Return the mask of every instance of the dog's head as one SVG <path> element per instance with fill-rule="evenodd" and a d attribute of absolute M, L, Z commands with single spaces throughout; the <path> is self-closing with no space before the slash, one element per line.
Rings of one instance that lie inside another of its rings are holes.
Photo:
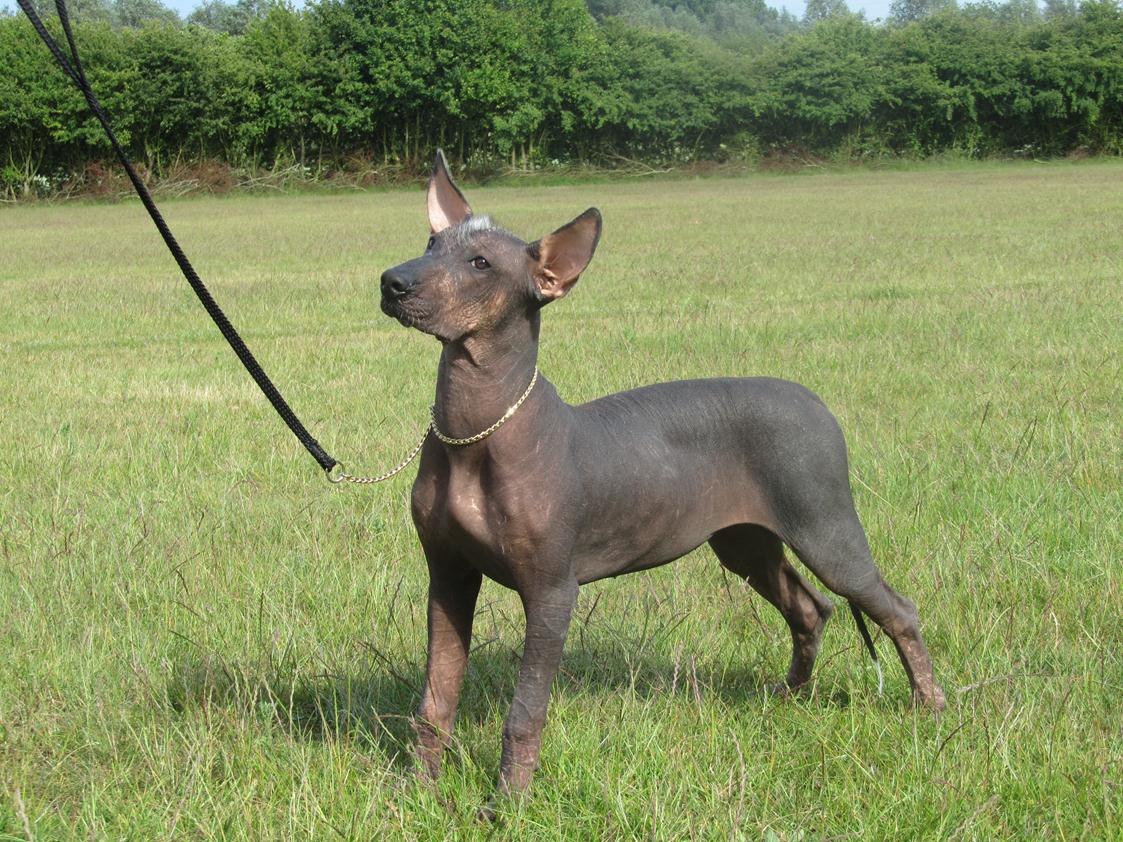
<path fill-rule="evenodd" d="M 487 216 L 476 216 L 450 176 L 443 153 L 438 151 L 428 186 L 427 202 L 430 236 L 423 255 L 387 270 L 381 277 L 381 307 L 385 313 L 446 343 L 500 329 L 512 319 L 532 317 L 543 305 L 568 293 L 593 257 L 602 227 L 600 212 L 593 207 L 548 236 L 529 244 L 493 224 Z"/>

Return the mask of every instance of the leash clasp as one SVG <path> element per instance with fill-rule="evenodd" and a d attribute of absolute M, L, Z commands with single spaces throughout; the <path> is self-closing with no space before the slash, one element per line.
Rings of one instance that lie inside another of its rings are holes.
<path fill-rule="evenodd" d="M 421 450 L 427 438 L 431 427 L 426 426 L 421 438 L 404 460 L 391 470 L 377 476 L 357 476 L 346 473 L 343 464 L 337 462 L 329 469 L 325 471 L 325 475 L 331 484 L 339 484 L 345 482 L 358 485 L 366 485 L 383 482 L 395 476 L 407 467 L 415 458 Z"/>

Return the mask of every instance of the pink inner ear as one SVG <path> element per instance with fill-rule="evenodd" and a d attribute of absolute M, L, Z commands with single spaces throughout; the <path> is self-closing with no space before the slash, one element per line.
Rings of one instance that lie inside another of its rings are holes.
<path fill-rule="evenodd" d="M 546 250 L 543 256 L 543 267 L 555 278 L 564 284 L 575 278 L 585 267 L 588 261 L 581 255 L 575 254 L 571 244 L 564 243 L 562 248 Z M 570 248 L 565 248 L 565 246 L 569 244 Z"/>
<path fill-rule="evenodd" d="M 463 200 L 453 194 L 459 207 L 453 208 L 447 206 L 452 203 L 438 194 L 442 191 L 430 189 L 427 201 L 427 207 L 430 226 L 433 233 L 437 233 L 447 228 L 455 226 L 471 215 L 471 210 Z"/>
<path fill-rule="evenodd" d="M 568 288 L 586 268 L 591 259 L 599 237 L 599 215 L 593 210 L 586 213 L 542 240 L 540 244 L 540 265 L 549 275 L 550 285 L 564 289 Z"/>
<path fill-rule="evenodd" d="M 432 233 L 436 233 L 459 224 L 472 215 L 472 210 L 451 179 L 448 173 L 442 156 L 439 155 L 437 162 L 428 184 L 427 201 L 427 210 Z"/>

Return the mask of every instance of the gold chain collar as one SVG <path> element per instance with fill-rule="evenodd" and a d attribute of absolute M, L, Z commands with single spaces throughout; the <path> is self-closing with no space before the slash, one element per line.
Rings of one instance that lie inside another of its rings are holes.
<path fill-rule="evenodd" d="M 337 465 L 338 473 L 328 472 L 328 479 L 333 483 L 346 482 L 356 484 L 370 484 L 383 482 L 398 474 L 410 464 L 421 450 L 430 431 L 443 443 L 453 446 L 466 446 L 483 440 L 495 433 L 505 422 L 509 420 L 528 398 L 535 386 L 539 377 L 539 371 L 536 367 L 529 385 L 519 399 L 493 424 L 481 432 L 467 438 L 457 438 L 448 436 L 441 432 L 437 425 L 435 414 L 435 404 L 430 407 L 430 422 L 418 443 L 404 460 L 393 469 L 377 476 L 356 476 L 345 473 L 341 464 Z"/>
<path fill-rule="evenodd" d="M 437 425 L 435 413 L 435 404 L 430 407 L 430 428 L 439 440 L 446 444 L 456 446 L 463 446 L 475 443 L 489 437 L 501 426 L 512 417 L 530 395 L 538 379 L 539 373 L 536 367 L 532 378 L 528 386 L 520 398 L 512 405 L 508 409 L 503 416 L 485 430 L 467 438 L 456 438 L 448 436 L 440 431 Z"/>

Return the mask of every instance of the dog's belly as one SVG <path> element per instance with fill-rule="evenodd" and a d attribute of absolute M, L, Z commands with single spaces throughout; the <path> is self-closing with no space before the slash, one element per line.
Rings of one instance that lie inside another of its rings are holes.
<path fill-rule="evenodd" d="M 657 385 L 608 396 L 575 409 L 577 432 L 575 449 L 585 497 L 577 550 L 579 579 L 584 582 L 664 564 L 688 553 L 723 528 L 742 523 L 757 523 L 787 540 L 799 513 L 825 501 L 849 499 L 844 444 L 836 422 L 818 399 L 800 385 L 782 381 L 755 378 L 682 381 Z"/>
<path fill-rule="evenodd" d="M 676 560 L 701 546 L 711 535 L 707 535 L 699 540 L 682 542 L 674 549 L 658 549 L 622 563 L 617 557 L 605 556 L 585 559 L 577 565 L 580 572 L 578 578 L 580 585 L 601 579 L 614 577 L 658 567 Z"/>
<path fill-rule="evenodd" d="M 648 532 L 646 542 L 636 542 L 634 530 L 622 528 L 592 545 L 580 537 L 568 558 L 560 563 L 571 568 L 580 584 L 652 568 L 674 561 L 705 543 L 714 532 L 740 519 L 727 517 L 695 517 L 684 518 L 677 524 L 667 524 L 658 536 Z M 518 589 L 520 576 L 550 559 L 549 550 L 537 546 L 522 532 L 477 500 L 462 499 L 460 503 L 452 505 L 445 514 L 441 538 L 446 545 L 455 546 L 466 562 L 492 580 L 508 588 Z"/>
<path fill-rule="evenodd" d="M 582 583 L 652 568 L 671 562 L 689 553 L 706 542 L 717 531 L 737 523 L 757 522 L 767 526 L 771 520 L 763 509 L 754 505 L 751 492 L 730 483 L 720 491 L 704 495 L 680 486 L 675 499 L 654 499 L 650 496 L 637 501 L 633 498 L 630 510 L 611 513 L 612 503 L 599 508 L 609 516 L 599 517 L 584 530 L 575 551 L 578 580 Z"/>
<path fill-rule="evenodd" d="M 675 561 L 706 543 L 716 532 L 736 524 L 754 523 L 776 531 L 776 525 L 771 505 L 756 482 L 750 477 L 743 464 L 734 458 L 716 460 L 708 453 L 680 452 L 676 459 L 661 460 L 658 465 L 637 461 L 628 466 L 617 466 L 602 483 L 588 482 L 581 521 L 572 553 L 573 568 L 580 584 L 657 567 Z"/>

